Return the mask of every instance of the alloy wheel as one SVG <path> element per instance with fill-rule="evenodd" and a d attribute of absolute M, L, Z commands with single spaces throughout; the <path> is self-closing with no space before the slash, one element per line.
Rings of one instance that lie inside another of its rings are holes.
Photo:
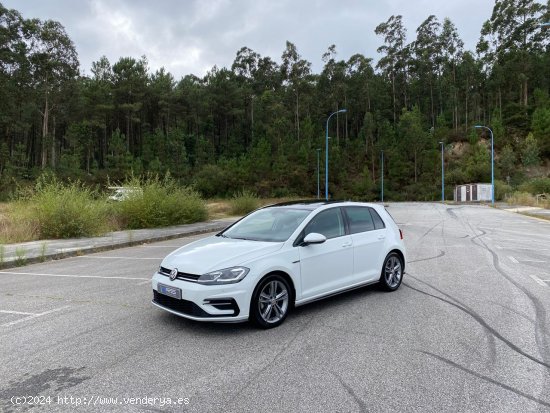
<path fill-rule="evenodd" d="M 263 287 L 258 297 L 258 307 L 261 318 L 267 323 L 271 324 L 280 321 L 285 315 L 288 309 L 289 299 L 289 293 L 285 284 L 278 280 L 271 280 Z"/>
<path fill-rule="evenodd" d="M 402 274 L 402 268 L 401 263 L 398 257 L 392 254 L 387 260 L 384 269 L 384 273 L 385 281 L 387 286 L 392 289 L 396 288 L 399 284 L 401 280 Z"/>

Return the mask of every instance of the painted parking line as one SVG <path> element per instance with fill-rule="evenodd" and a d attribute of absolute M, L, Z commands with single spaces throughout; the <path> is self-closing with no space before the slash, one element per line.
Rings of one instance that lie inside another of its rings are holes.
<path fill-rule="evenodd" d="M 547 287 L 548 286 L 545 281 L 534 275 L 529 275 L 530 277 L 531 278 L 540 285 L 543 286 Z"/>
<path fill-rule="evenodd" d="M 183 245 L 140 245 L 137 247 L 144 248 L 179 248 Z"/>
<path fill-rule="evenodd" d="M 523 262 L 530 263 L 528 262 L 535 263 L 543 263 L 547 262 L 545 260 L 527 259 L 521 259 L 519 260 L 512 256 L 508 256 L 509 260 L 515 264 L 517 264 L 521 262 Z"/>
<path fill-rule="evenodd" d="M 488 228 L 484 226 L 483 227 L 479 227 L 477 228 L 481 230 L 498 231 L 498 233 L 504 232 L 517 234 L 523 236 L 536 237 L 540 237 L 544 238 L 548 237 L 548 235 L 539 233 L 529 233 L 524 231 L 520 231 L 520 228 L 516 229 L 508 229 L 500 227 Z"/>
<path fill-rule="evenodd" d="M 141 260 L 162 260 L 162 258 L 139 257 L 137 257 L 117 256 L 81 256 L 77 258 L 96 259 L 122 259 Z"/>
<path fill-rule="evenodd" d="M 37 318 L 56 312 L 63 310 L 69 307 L 70 306 L 65 306 L 58 308 L 54 309 L 41 313 L 32 314 L 28 316 L 11 322 L 5 323 L 0 325 L 0 327 L 7 327 Z"/>
<path fill-rule="evenodd" d="M 0 274 L 13 275 L 39 276 L 44 277 L 54 277 L 77 278 L 81 278 L 104 279 L 113 279 L 120 280 L 118 279 L 129 280 L 149 280 L 149 278 L 131 277 L 112 276 L 112 277 L 85 275 L 60 274 L 42 273 L 36 273 L 18 272 L 4 271 L 0 271 Z"/>
<path fill-rule="evenodd" d="M 503 246 L 497 245 L 496 248 L 499 249 L 521 250 L 525 250 L 540 251 L 547 251 L 550 249 L 546 248 L 538 248 L 528 247 L 508 246 Z"/>
<path fill-rule="evenodd" d="M 16 311 L 0 310 L 0 313 L 7 314 L 24 315 L 33 315 L 36 313 L 20 312 Z"/>

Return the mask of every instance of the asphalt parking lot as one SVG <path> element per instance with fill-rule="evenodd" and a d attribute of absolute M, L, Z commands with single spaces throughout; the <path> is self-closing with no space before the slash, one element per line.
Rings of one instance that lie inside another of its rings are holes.
<path fill-rule="evenodd" d="M 550 222 L 482 206 L 449 206 L 425 203 L 399 203 L 388 208 L 404 232 L 408 253 L 407 273 L 400 290 L 388 294 L 372 286 L 298 308 L 281 327 L 263 332 L 246 324 L 203 324 L 182 319 L 152 307 L 150 277 L 168 252 L 205 235 L 195 236 L 0 271 L 0 412 L 39 411 L 70 411 L 325 412 L 407 411 L 412 412 L 550 412 Z M 25 396 L 34 396 L 39 406 L 31 406 Z"/>

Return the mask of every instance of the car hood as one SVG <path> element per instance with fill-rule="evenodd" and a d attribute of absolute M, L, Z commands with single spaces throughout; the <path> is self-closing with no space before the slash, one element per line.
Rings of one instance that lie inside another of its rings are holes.
<path fill-rule="evenodd" d="M 255 259 L 267 254 L 272 253 L 282 248 L 284 243 L 280 242 L 266 242 L 234 239 L 212 236 L 187 245 L 180 248 L 170 254 L 162 261 L 161 265 L 166 268 L 170 269 L 177 268 L 181 272 L 193 274 L 204 274 L 212 271 L 239 265 L 243 265 L 248 261 Z"/>

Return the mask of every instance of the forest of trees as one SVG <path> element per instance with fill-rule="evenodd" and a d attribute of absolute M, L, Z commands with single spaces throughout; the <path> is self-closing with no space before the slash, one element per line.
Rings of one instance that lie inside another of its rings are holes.
<path fill-rule="evenodd" d="M 288 41 L 279 59 L 263 56 L 245 46 L 238 50 L 231 68 L 214 67 L 203 77 L 188 75 L 178 80 L 165 70 L 150 71 L 146 57 L 122 57 L 114 63 L 102 56 L 92 64 L 90 77 L 81 75 L 75 46 L 59 22 L 27 18 L 0 5 L 0 192 L 5 198 L 18 182 L 32 182 L 46 168 L 61 176 L 100 185 L 147 172 L 169 173 L 183 184 L 192 184 L 207 197 L 229 195 L 244 188 L 265 196 L 315 196 L 317 189 L 317 148 L 324 159 L 324 127 L 328 114 L 346 107 L 347 112 L 330 120 L 330 190 L 332 197 L 377 199 L 382 172 L 388 199 L 432 200 L 440 197 L 440 140 L 445 143 L 446 182 L 450 198 L 453 184 L 490 181 L 490 156 L 486 134 L 473 128 L 477 124 L 490 126 L 495 133 L 496 178 L 515 186 L 536 175 L 547 174 L 550 155 L 550 29 L 540 24 L 550 21 L 550 6 L 527 0 L 496 0 L 493 12 L 480 29 L 480 38 L 475 51 L 466 50 L 452 20 L 429 15 L 413 34 L 407 35 L 402 16 L 393 15 L 373 29 L 380 42 L 376 59 L 358 54 L 341 61 L 334 44 L 321 56 L 324 63 L 321 73 L 312 73 L 311 63 L 302 58 L 296 45 Z M 380 151 L 384 150 L 384 171 L 380 170 Z"/>

